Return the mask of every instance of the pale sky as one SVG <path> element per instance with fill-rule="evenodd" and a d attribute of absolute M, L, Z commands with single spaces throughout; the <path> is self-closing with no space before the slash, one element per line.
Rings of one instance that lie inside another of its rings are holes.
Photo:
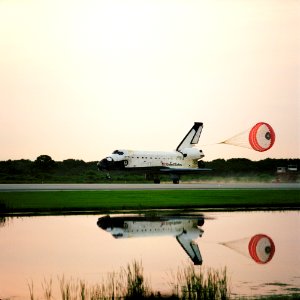
<path fill-rule="evenodd" d="M 300 158 L 300 1 L 286 0 L 98 0 L 0 0 L 0 160 L 25 158 L 33 160 L 41 154 L 49 154 L 55 161 L 71 158 L 92 161 L 101 159 L 115 149 L 121 148 L 143 150 L 174 150 L 195 121 L 204 122 L 204 127 L 199 145 L 206 155 L 205 160 L 240 157 L 256 160 L 267 158 Z M 244 148 L 215 144 L 252 126 L 259 121 L 265 121 L 272 125 L 276 133 L 276 143 L 269 151 L 262 153 Z"/>

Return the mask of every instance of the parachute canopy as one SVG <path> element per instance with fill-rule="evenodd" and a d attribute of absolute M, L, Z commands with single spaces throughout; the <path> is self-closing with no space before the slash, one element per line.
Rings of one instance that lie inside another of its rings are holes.
<path fill-rule="evenodd" d="M 257 151 L 261 152 L 266 151 L 272 147 L 275 141 L 275 133 L 272 127 L 268 124 L 263 122 L 259 122 L 250 130 L 249 137 L 249 142 L 252 148 Z"/>
<path fill-rule="evenodd" d="M 249 148 L 261 152 L 266 151 L 270 149 L 273 145 L 275 141 L 275 133 L 272 127 L 268 123 L 262 122 L 258 122 L 260 123 L 255 124 L 252 128 L 238 134 L 220 143 L 230 144 L 237 146 Z"/>
<path fill-rule="evenodd" d="M 272 259 L 275 252 L 275 247 L 274 243 L 272 239 L 266 235 L 262 234 L 258 234 L 254 236 L 253 236 L 249 242 L 248 247 L 249 252 L 251 256 L 254 261 L 260 264 L 264 264 L 269 262 Z"/>

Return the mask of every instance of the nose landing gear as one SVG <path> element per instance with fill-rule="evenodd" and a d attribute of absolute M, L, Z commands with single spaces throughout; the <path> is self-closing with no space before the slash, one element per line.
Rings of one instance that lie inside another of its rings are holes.
<path fill-rule="evenodd" d="M 180 176 L 176 174 L 172 174 L 170 175 L 173 182 L 173 184 L 179 184 L 180 178 Z"/>
<path fill-rule="evenodd" d="M 154 181 L 155 184 L 160 184 L 160 179 L 159 178 L 155 178 Z"/>

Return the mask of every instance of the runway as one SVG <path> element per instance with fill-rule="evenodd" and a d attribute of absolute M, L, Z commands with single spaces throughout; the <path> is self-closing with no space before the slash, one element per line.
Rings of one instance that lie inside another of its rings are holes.
<path fill-rule="evenodd" d="M 124 190 L 202 190 L 243 189 L 264 189 L 271 190 L 294 189 L 300 190 L 300 183 L 183 183 L 181 184 L 0 184 L 0 192 L 19 191 L 79 191 Z"/>

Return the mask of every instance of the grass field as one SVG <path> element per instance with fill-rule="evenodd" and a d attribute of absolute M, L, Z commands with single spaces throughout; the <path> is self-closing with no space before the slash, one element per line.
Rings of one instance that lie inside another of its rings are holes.
<path fill-rule="evenodd" d="M 140 190 L 130 191 L 45 191 L 23 192 L 0 192 L 0 211 L 5 214 L 12 213 L 24 213 L 28 212 L 45 213 L 61 213 L 73 211 L 83 212 L 92 211 L 97 211 L 106 212 L 114 210 L 124 210 L 130 209 L 134 210 L 155 209 L 186 209 L 190 208 L 207 209 L 300 209 L 300 194 L 299 190 L 170 190 L 166 191 L 162 190 L 144 191 Z"/>

